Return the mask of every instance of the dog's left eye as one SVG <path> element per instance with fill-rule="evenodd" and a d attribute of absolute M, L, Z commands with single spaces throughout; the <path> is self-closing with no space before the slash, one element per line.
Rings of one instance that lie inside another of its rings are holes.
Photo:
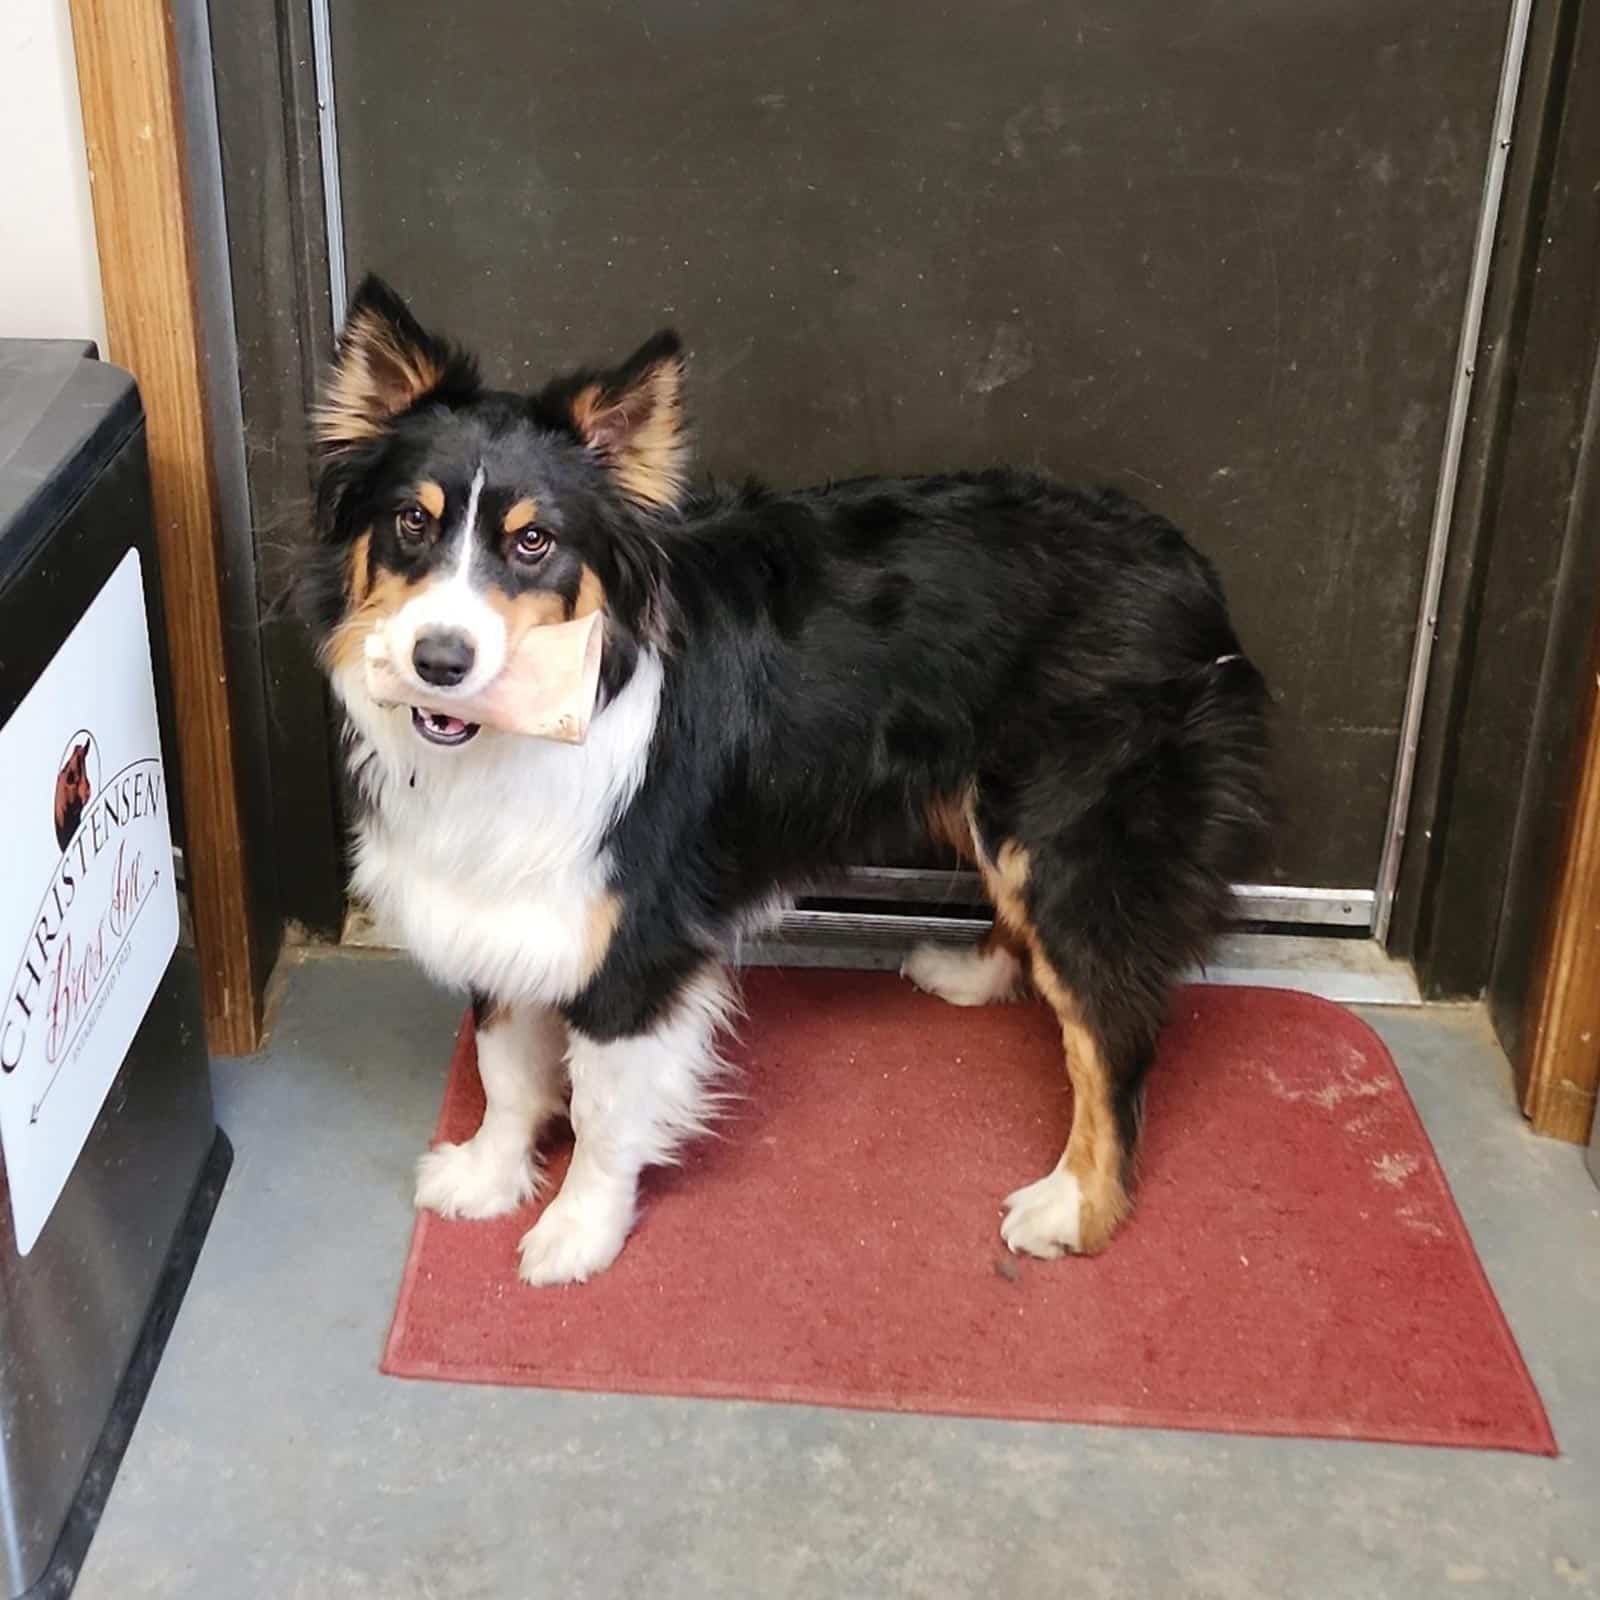
<path fill-rule="evenodd" d="M 397 515 L 396 522 L 397 530 L 403 542 L 414 545 L 425 536 L 431 519 L 422 507 L 413 505 L 403 508 Z"/>
<path fill-rule="evenodd" d="M 548 533 L 535 527 L 529 527 L 518 535 L 514 547 L 514 553 L 519 560 L 530 563 L 540 561 L 549 553 L 554 541 Z"/>

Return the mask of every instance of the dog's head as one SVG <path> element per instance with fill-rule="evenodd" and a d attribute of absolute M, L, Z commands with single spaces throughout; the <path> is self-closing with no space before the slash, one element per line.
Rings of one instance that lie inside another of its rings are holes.
<path fill-rule="evenodd" d="M 527 396 L 486 390 L 470 357 L 421 328 L 392 289 L 369 277 L 353 301 L 328 383 L 312 419 L 319 455 L 316 538 L 299 585 L 325 664 L 347 703 L 360 696 L 367 637 L 377 631 L 393 666 L 431 696 L 478 693 L 496 677 L 529 629 L 604 612 L 603 689 L 613 693 L 630 672 L 639 647 L 659 631 L 658 534 L 683 495 L 687 445 L 681 406 L 683 355 L 675 334 L 661 332 L 617 368 L 572 373 Z M 464 744 L 478 730 L 454 717 L 413 713 L 416 734 L 434 745 Z"/>
<path fill-rule="evenodd" d="M 58 776 L 56 795 L 58 810 L 74 805 L 80 808 L 88 803 L 91 797 L 91 788 L 87 765 L 89 745 L 86 741 L 72 749 Z"/>

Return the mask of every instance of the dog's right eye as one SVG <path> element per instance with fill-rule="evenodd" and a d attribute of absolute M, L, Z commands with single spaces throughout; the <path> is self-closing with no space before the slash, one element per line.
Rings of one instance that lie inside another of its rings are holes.
<path fill-rule="evenodd" d="M 413 505 L 404 508 L 397 514 L 396 525 L 401 542 L 406 545 L 415 546 L 421 543 L 427 533 L 431 519 L 422 507 Z"/>

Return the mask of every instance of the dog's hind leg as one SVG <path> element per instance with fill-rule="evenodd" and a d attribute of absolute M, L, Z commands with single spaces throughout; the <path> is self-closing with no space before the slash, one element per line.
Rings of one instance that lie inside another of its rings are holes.
<path fill-rule="evenodd" d="M 1027 948 L 1033 982 L 1058 1017 L 1072 1092 L 1072 1122 L 1065 1150 L 1052 1172 L 1007 1197 L 1001 1236 L 1012 1251 L 1050 1258 L 1068 1252 L 1095 1253 L 1104 1247 L 1132 1208 L 1129 1190 L 1146 1074 L 1153 1060 L 1169 981 L 1162 964 L 1128 942 L 1111 947 L 1094 940 L 1114 937 L 1109 927 L 1094 928 L 1087 908 L 1068 922 L 1068 896 L 1031 880 L 1041 867 L 1020 844 L 1008 841 L 984 871 L 1001 920 Z M 1080 863 L 1074 880 L 1080 892 L 1086 887 Z"/>
<path fill-rule="evenodd" d="M 1084 1018 L 1085 1009 L 1042 949 L 1033 959 L 1035 982 L 1050 1002 L 1060 1022 L 1073 1100 L 1071 1129 L 1065 1150 L 1051 1173 L 1007 1196 L 1001 1233 L 1011 1251 L 1049 1258 L 1067 1251 L 1095 1253 L 1104 1247 L 1132 1207 L 1129 1190 L 1143 1076 L 1154 1054 L 1154 1038 L 1136 1047 L 1132 1055 L 1118 1055 L 1102 1032 Z"/>
<path fill-rule="evenodd" d="M 1059 1019 L 1073 1093 L 1072 1126 L 1064 1153 L 1052 1173 L 1008 1197 L 1002 1235 L 1011 1249 L 1044 1256 L 1103 1248 L 1127 1213 L 1145 1087 L 1174 988 L 1200 962 L 1227 920 L 1235 877 L 1253 863 L 1266 824 L 1264 690 L 1259 674 L 1240 656 L 1230 654 L 1165 689 L 1159 699 L 1105 705 L 1075 721 L 1077 736 L 1102 752 L 1097 776 L 1047 763 L 1013 790 L 1005 807 L 976 815 L 988 847 L 980 864 L 999 915 L 1026 943 L 1033 979 Z"/>
<path fill-rule="evenodd" d="M 901 966 L 901 974 L 917 987 L 961 1007 L 979 1006 L 1017 998 L 1025 985 L 1027 950 L 999 918 L 980 945 L 965 948 L 929 942 L 914 947 Z M 960 861 L 975 863 L 979 852 L 975 821 L 976 785 L 970 784 L 954 796 L 941 797 L 928 807 L 927 821 L 929 838 L 952 849 Z"/>
<path fill-rule="evenodd" d="M 499 1005 L 475 995 L 473 1006 L 476 1029 L 477 1062 L 487 1104 L 482 1123 L 472 1138 L 462 1143 L 444 1143 L 424 1154 L 418 1164 L 415 1205 L 447 1216 L 486 1219 L 515 1209 L 535 1193 L 540 1178 L 532 1146 L 542 1126 L 562 1111 L 566 1026 L 558 1014 L 545 1008 Z"/>

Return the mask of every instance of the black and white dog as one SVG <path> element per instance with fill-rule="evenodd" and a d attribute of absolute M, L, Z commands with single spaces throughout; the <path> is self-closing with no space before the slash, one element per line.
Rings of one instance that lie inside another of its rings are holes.
<path fill-rule="evenodd" d="M 576 372 L 528 396 L 485 389 L 470 358 L 420 328 L 391 290 L 370 279 L 356 297 L 315 424 L 320 444 L 318 523 L 302 586 L 348 727 L 348 759 L 358 797 L 353 886 L 436 979 L 472 992 L 487 1113 L 475 1137 L 422 1157 L 417 1205 L 482 1218 L 516 1208 L 536 1191 L 536 1135 L 569 1105 L 577 1142 L 568 1177 L 521 1242 L 521 1276 L 532 1285 L 581 1281 L 614 1261 L 634 1221 L 639 1175 L 705 1126 L 719 1066 L 717 1036 L 734 1003 L 722 962 L 734 936 L 804 885 L 919 835 L 943 842 L 980 871 L 995 908 L 995 934 L 980 951 L 919 950 L 905 970 L 917 984 L 964 1005 L 1009 997 L 1029 978 L 1059 1018 L 1073 1093 L 1071 1136 L 1055 1169 L 1007 1198 L 1001 1232 L 1009 1248 L 1043 1257 L 1102 1249 L 1125 1215 L 1144 1084 L 1175 979 L 1203 956 L 1265 826 L 1267 690 L 1235 637 L 1214 570 L 1168 522 L 1116 492 L 1079 490 L 1021 470 L 855 481 L 795 492 L 688 486 L 680 343 L 664 332 L 616 369 Z M 377 705 L 366 691 L 362 653 L 371 632 L 429 700 L 491 683 L 528 629 L 598 611 L 605 617 L 601 701 L 585 744 L 572 746 L 500 733 L 445 714 Z"/>

